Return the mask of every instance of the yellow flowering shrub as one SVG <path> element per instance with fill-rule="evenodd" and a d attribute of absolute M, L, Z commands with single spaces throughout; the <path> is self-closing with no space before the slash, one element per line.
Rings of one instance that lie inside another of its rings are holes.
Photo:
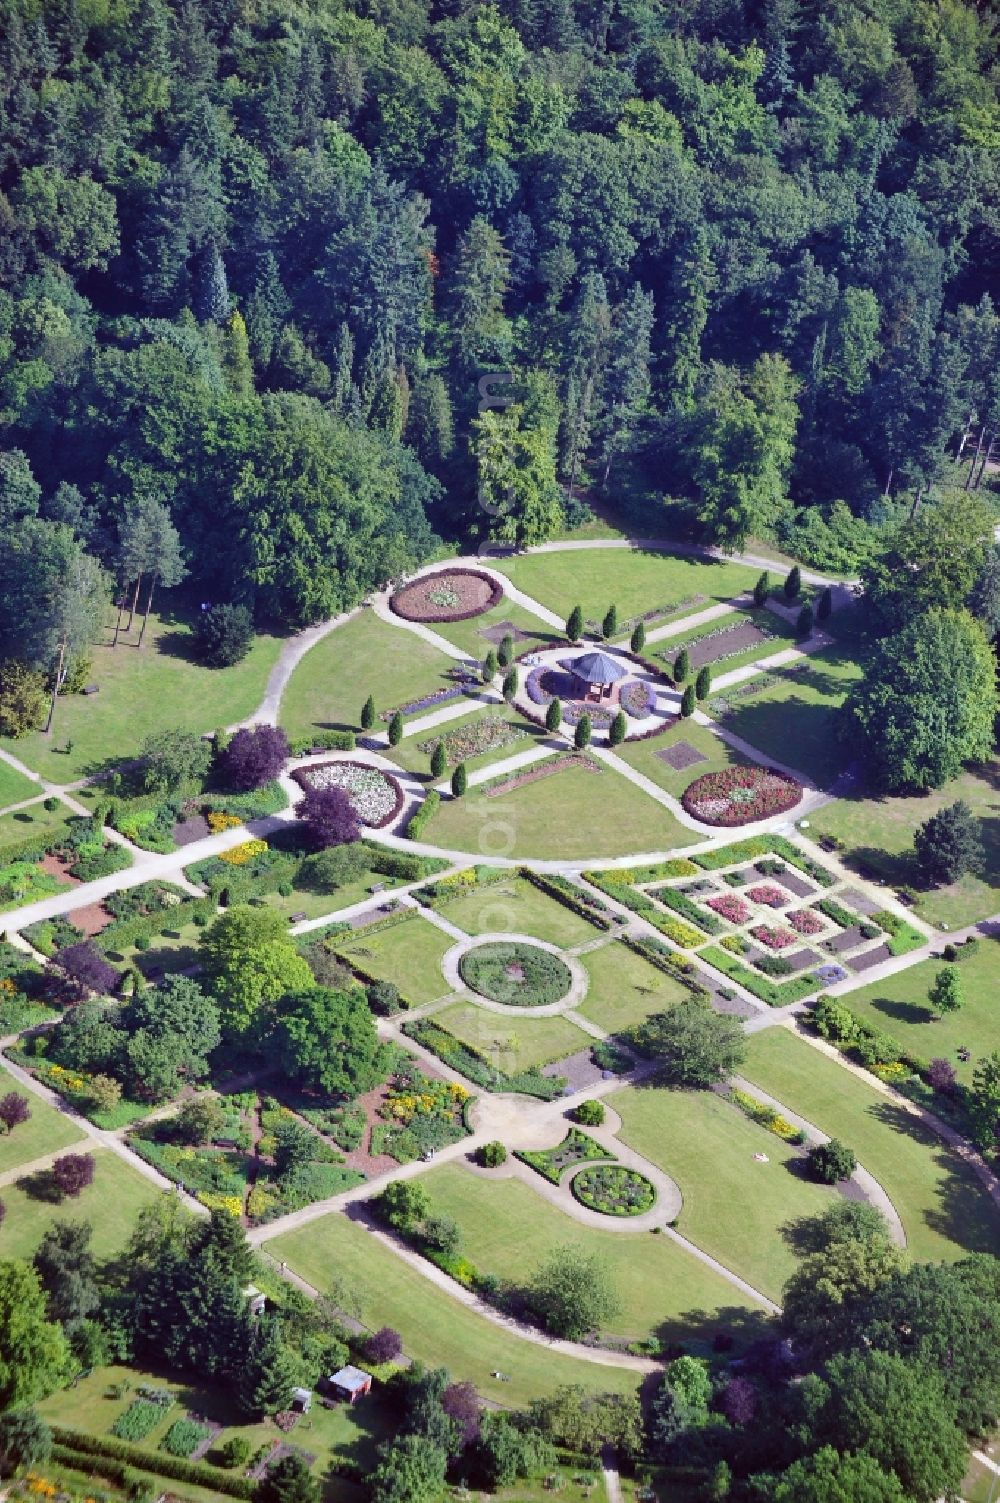
<path fill-rule="evenodd" d="M 0 993 L 13 994 L 16 990 L 15 984 L 11 978 L 5 978 L 0 981 Z"/>
<path fill-rule="evenodd" d="M 252 839 L 236 846 L 227 851 L 220 853 L 219 859 L 225 863 L 234 866 L 240 866 L 246 864 L 258 856 L 263 855 L 268 849 L 268 843 L 262 839 Z"/>
<path fill-rule="evenodd" d="M 210 831 L 217 834 L 228 829 L 240 826 L 243 822 L 239 817 L 220 811 L 210 811 L 207 815 L 207 821 Z"/>
<path fill-rule="evenodd" d="M 237 1218 L 241 1217 L 243 1212 L 243 1203 L 240 1197 L 229 1195 L 222 1195 L 215 1192 L 205 1191 L 199 1191 L 196 1198 L 202 1204 L 210 1210 L 222 1210 Z"/>

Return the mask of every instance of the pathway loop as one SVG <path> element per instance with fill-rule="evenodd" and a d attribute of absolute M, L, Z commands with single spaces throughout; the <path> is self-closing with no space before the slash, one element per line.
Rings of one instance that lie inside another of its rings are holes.
<path fill-rule="evenodd" d="M 444 954 L 441 963 L 442 971 L 452 990 L 473 994 L 476 1005 L 486 1010 L 512 1018 L 518 1016 L 542 1017 L 559 1015 L 577 1006 L 585 997 L 589 981 L 587 972 L 580 962 L 556 945 L 536 937 L 509 931 L 504 931 L 464 937 Z M 484 946 L 499 945 L 523 945 L 538 949 L 557 957 L 571 974 L 571 985 L 565 994 L 554 1003 L 531 1006 L 502 1003 L 479 992 L 461 976 L 460 961 L 467 954 Z"/>

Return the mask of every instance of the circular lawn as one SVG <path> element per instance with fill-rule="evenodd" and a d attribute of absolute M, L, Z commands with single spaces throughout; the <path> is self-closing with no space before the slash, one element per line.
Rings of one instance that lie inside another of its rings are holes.
<path fill-rule="evenodd" d="M 803 793 L 802 785 L 791 777 L 768 768 L 756 766 L 735 766 L 705 774 L 695 779 L 684 792 L 681 801 L 687 812 L 704 823 L 724 827 L 740 826 L 789 811 L 799 802 Z"/>
<path fill-rule="evenodd" d="M 530 1008 L 551 1005 L 561 1000 L 572 986 L 572 976 L 567 966 L 559 957 L 534 945 L 514 941 L 485 943 L 468 951 L 459 959 L 459 972 L 464 983 L 474 991 L 490 1000 L 513 1007 Z"/>
<path fill-rule="evenodd" d="M 389 602 L 391 610 L 402 619 L 419 622 L 455 622 L 479 616 L 500 602 L 503 596 L 503 588 L 488 575 L 472 569 L 453 569 L 439 571 L 402 585 L 393 594 Z"/>
<path fill-rule="evenodd" d="M 602 1165 L 582 1170 L 574 1176 L 571 1185 L 573 1196 L 587 1208 L 603 1214 L 622 1217 L 641 1215 L 653 1208 L 656 1197 L 655 1187 L 647 1178 L 636 1171 L 617 1165 Z"/>

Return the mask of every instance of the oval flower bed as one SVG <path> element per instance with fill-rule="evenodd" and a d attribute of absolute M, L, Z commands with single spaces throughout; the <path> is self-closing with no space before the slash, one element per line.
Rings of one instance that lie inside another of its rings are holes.
<path fill-rule="evenodd" d="M 305 790 L 341 787 L 347 792 L 361 822 L 372 828 L 382 828 L 392 822 L 402 809 L 404 798 L 402 786 L 395 777 L 369 764 L 354 762 L 328 762 L 296 770 L 292 775 Z"/>
<path fill-rule="evenodd" d="M 627 716 L 637 719 L 643 719 L 651 715 L 655 702 L 655 695 L 650 685 L 640 680 L 627 680 L 621 688 L 619 694 L 620 706 Z"/>
<path fill-rule="evenodd" d="M 469 569 L 450 569 L 437 572 L 400 586 L 389 600 L 390 609 L 403 619 L 420 622 L 457 622 L 480 615 L 498 604 L 504 593 L 501 585 L 485 573 Z"/>
<path fill-rule="evenodd" d="M 466 985 L 481 995 L 497 1002 L 515 1007 L 538 1007 L 553 1004 L 566 995 L 572 983 L 572 976 L 567 966 L 559 957 L 536 946 L 517 942 L 494 942 L 481 945 L 463 954 L 459 962 L 459 972 Z"/>
<path fill-rule="evenodd" d="M 707 824 L 729 827 L 742 825 L 790 811 L 802 797 L 802 786 L 793 778 L 766 768 L 747 766 L 740 766 L 707 773 L 694 780 L 682 794 L 682 803 L 687 812 Z"/>
<path fill-rule="evenodd" d="M 571 1185 L 572 1194 L 582 1205 L 601 1214 L 624 1217 L 643 1214 L 653 1207 L 656 1197 L 655 1187 L 646 1177 L 633 1170 L 613 1165 L 605 1165 L 582 1170 L 574 1176 Z"/>

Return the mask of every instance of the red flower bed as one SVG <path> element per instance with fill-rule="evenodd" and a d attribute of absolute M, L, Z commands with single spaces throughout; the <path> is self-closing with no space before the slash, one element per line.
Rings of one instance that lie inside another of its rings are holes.
<path fill-rule="evenodd" d="M 755 902 L 774 908 L 781 908 L 788 900 L 788 892 L 772 884 L 761 884 L 747 890 L 747 896 Z"/>
<path fill-rule="evenodd" d="M 437 571 L 400 586 L 389 599 L 390 609 L 403 619 L 420 622 L 455 622 L 473 618 L 489 610 L 503 598 L 503 589 L 493 578 L 477 570 L 456 568 Z"/>
<path fill-rule="evenodd" d="M 801 935 L 810 936 L 822 931 L 825 926 L 817 914 L 807 908 L 786 914 L 787 922 Z"/>
<path fill-rule="evenodd" d="M 766 768 L 751 766 L 738 766 L 704 774 L 689 785 L 682 796 L 682 803 L 687 812 L 707 824 L 729 827 L 742 825 L 787 812 L 798 803 L 802 795 L 802 787 L 795 779 Z"/>
<path fill-rule="evenodd" d="M 751 936 L 770 949 L 776 951 L 782 950 L 797 942 L 797 935 L 790 929 L 776 928 L 766 925 L 759 925 L 752 928 L 749 932 Z"/>
<path fill-rule="evenodd" d="M 735 895 L 725 894 L 707 900 L 707 905 L 724 918 L 734 924 L 743 924 L 751 917 L 751 911 L 747 904 Z"/>

